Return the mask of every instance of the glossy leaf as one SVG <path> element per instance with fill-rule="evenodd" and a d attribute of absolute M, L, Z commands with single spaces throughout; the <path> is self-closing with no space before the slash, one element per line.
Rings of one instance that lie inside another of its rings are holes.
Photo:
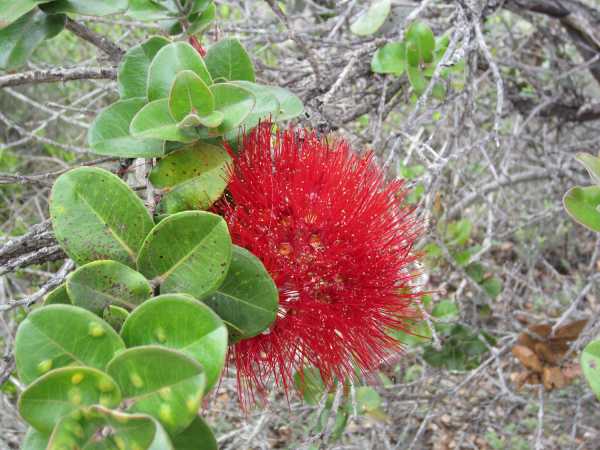
<path fill-rule="evenodd" d="M 408 45 L 412 43 L 418 52 L 419 62 L 424 62 L 429 63 L 433 61 L 433 53 L 435 49 L 435 38 L 431 29 L 428 25 L 423 22 L 418 21 L 411 24 L 406 32 L 405 39 Z"/>
<path fill-rule="evenodd" d="M 200 14 L 195 14 L 190 17 L 190 24 L 187 30 L 186 29 L 188 35 L 191 35 L 203 32 L 214 21 L 216 17 L 216 6 L 212 1 L 206 9 Z"/>
<path fill-rule="evenodd" d="M 153 225 L 151 218 L 143 203 L 129 187 L 115 175 L 103 169 L 88 167 L 82 167 L 70 171 L 60 176 L 54 184 L 50 200 L 50 211 L 53 227 L 57 240 L 68 255 L 80 265 L 99 259 L 112 259 L 134 267 L 139 248 Z"/>
<path fill-rule="evenodd" d="M 157 214 L 167 213 L 171 214 L 184 210 L 203 209 L 208 209 L 215 201 L 221 197 L 227 185 L 228 167 L 231 162 L 231 158 L 223 148 L 202 143 L 197 143 L 190 147 L 171 153 L 160 161 L 150 174 L 150 180 L 156 187 L 171 188 L 163 197 L 157 206 Z"/>
<path fill-rule="evenodd" d="M 383 24 L 390 13 L 391 9 L 391 0 L 375 0 L 364 13 L 360 15 L 356 21 L 352 23 L 350 28 L 353 33 L 360 36 L 367 36 L 376 32 Z"/>
<path fill-rule="evenodd" d="M 22 16 L 17 20 L 4 28 L 0 29 L 0 69 L 5 70 L 15 69 L 23 65 L 31 55 L 36 48 L 45 40 L 55 36 L 63 30 L 65 22 L 65 16 L 56 14 L 52 15 L 47 15 L 40 11 L 33 11 Z"/>
<path fill-rule="evenodd" d="M 587 344 L 582 353 L 581 358 L 581 365 L 582 371 L 590 387 L 598 399 L 600 399 L 600 342 L 598 339 Z"/>
<path fill-rule="evenodd" d="M 17 1 L 13 0 L 0 0 L 0 29 L 4 28 L 33 9 L 39 4 L 48 2 L 53 0 L 21 0 Z"/>
<path fill-rule="evenodd" d="M 133 98 L 125 100 L 118 101 L 101 111 L 92 124 L 88 133 L 88 142 L 94 153 L 104 155 L 137 158 L 135 157 L 145 158 L 158 157 L 164 154 L 162 141 L 154 139 L 144 139 L 133 137 L 129 131 L 131 122 L 134 117 L 146 103 L 144 98 Z"/>
<path fill-rule="evenodd" d="M 206 303 L 221 317 L 230 328 L 231 342 L 252 337 L 265 330 L 275 320 L 278 307 L 278 290 L 270 276 L 259 259 L 247 250 L 234 245 L 231 263 L 227 277 L 220 287 L 211 295 L 201 300 Z"/>
<path fill-rule="evenodd" d="M 600 232 L 600 186 L 590 186 L 588 187 L 573 187 L 564 195 L 563 202 L 566 210 L 573 219 L 595 232 Z"/>
<path fill-rule="evenodd" d="M 72 304 L 70 297 L 68 295 L 66 288 L 66 282 L 57 287 L 49 293 L 48 293 L 43 302 L 44 306 L 52 304 Z"/>
<path fill-rule="evenodd" d="M 148 281 L 138 272 L 116 261 L 106 260 L 101 260 L 86 264 L 71 273 L 67 279 L 67 291 L 74 305 L 86 309 L 99 315 L 111 305 L 119 306 L 128 310 L 132 310 L 152 295 L 152 289 Z"/>
<path fill-rule="evenodd" d="M 159 50 L 171 41 L 161 36 L 154 36 L 145 42 L 129 49 L 123 57 L 118 72 L 117 80 L 119 92 L 122 99 L 131 98 L 145 98 L 147 94 L 147 87 L 148 71 L 151 61 Z M 155 4 L 145 0 L 146 4 L 153 5 Z"/>
<path fill-rule="evenodd" d="M 587 153 L 577 153 L 576 158 L 587 170 L 594 183 L 600 184 L 600 158 Z"/>
<path fill-rule="evenodd" d="M 190 296 L 183 294 L 166 294 L 154 298 L 140 306 L 129 316 L 122 329 L 121 335 L 127 346 L 132 347 L 154 344 L 163 346 L 181 351 L 200 363 L 205 370 L 207 391 L 218 381 L 225 361 L 228 340 L 226 327 L 222 320 L 209 307 Z"/>
<path fill-rule="evenodd" d="M 131 17 L 137 20 L 146 21 L 154 21 L 176 16 L 178 15 L 176 6 L 172 0 L 157 2 L 149 0 L 129 0 L 129 7 L 126 12 L 127 16 Z"/>
<path fill-rule="evenodd" d="M 118 406 L 121 400 L 121 394 L 119 388 L 113 379 L 103 372 L 87 367 L 65 367 L 51 371 L 31 384 L 20 396 L 18 406 L 21 417 L 37 430 L 46 433 L 50 433 L 61 418 L 84 405 L 100 404 L 112 408 Z"/>
<path fill-rule="evenodd" d="M 219 216 L 206 212 L 188 211 L 174 214 L 164 219 L 154 228 L 145 241 L 138 260 L 138 270 L 148 278 L 159 282 L 161 293 L 186 293 L 198 298 L 215 291 L 221 284 L 225 278 L 231 259 L 232 246 L 226 222 Z"/>
<path fill-rule="evenodd" d="M 224 116 L 222 112 L 214 110 L 209 114 L 204 116 L 200 116 L 193 113 L 186 116 L 179 122 L 178 127 L 183 128 L 187 127 L 202 126 L 209 128 L 216 128 L 223 122 Z"/>
<path fill-rule="evenodd" d="M 224 117 L 223 121 L 218 128 L 219 133 L 223 133 L 232 130 L 239 126 L 249 115 L 254 107 L 256 101 L 254 95 L 248 90 L 230 83 L 217 83 L 210 87 L 215 99 L 215 109 L 223 113 Z"/>
<path fill-rule="evenodd" d="M 173 118 L 178 122 L 184 119 L 188 114 L 193 113 L 203 116 L 210 114 L 214 109 L 214 98 L 212 93 L 202 79 L 191 70 L 185 70 L 178 73 L 172 86 L 169 96 L 169 109 Z"/>
<path fill-rule="evenodd" d="M 33 428 L 29 428 L 25 436 L 21 446 L 21 450 L 41 450 L 46 449 L 50 437 L 46 434 L 38 431 Z"/>
<path fill-rule="evenodd" d="M 254 70 L 252 62 L 249 56 L 243 46 L 238 39 L 231 38 L 221 40 L 214 44 L 209 48 L 205 57 L 206 65 L 214 81 L 223 81 L 244 80 L 254 82 L 255 78 Z"/>
<path fill-rule="evenodd" d="M 405 57 L 406 50 L 404 42 L 391 42 L 376 51 L 371 62 L 371 67 L 372 71 L 377 73 L 392 74 L 399 76 L 406 70 L 406 55 Z"/>
<path fill-rule="evenodd" d="M 43 6 L 44 10 L 53 13 L 72 13 L 86 15 L 101 16 L 113 14 L 125 11 L 128 5 L 128 0 L 55 0 L 50 3 Z"/>
<path fill-rule="evenodd" d="M 193 131 L 189 131 L 179 128 L 176 120 L 174 119 L 169 110 L 169 100 L 165 98 L 150 102 L 141 108 L 141 109 L 133 118 L 130 125 L 130 131 L 134 137 L 184 142 L 191 142 L 197 139 L 197 135 Z"/>
<path fill-rule="evenodd" d="M 159 420 L 169 433 L 176 434 L 189 426 L 195 417 L 200 407 L 200 403 L 205 389 L 206 379 L 202 366 L 191 358 L 177 351 L 158 346 L 145 346 L 132 348 L 118 354 L 109 364 L 107 368 L 108 373 L 116 380 L 121 389 L 123 396 L 129 403 L 128 411 L 148 414 Z"/>
<path fill-rule="evenodd" d="M 77 409 L 61 420 L 57 425 L 51 437 L 47 450 L 61 450 L 75 448 L 82 450 L 173 450 L 171 442 L 163 427 L 152 417 L 144 414 L 128 414 L 108 409 L 98 405 Z M 112 433 L 104 433 L 108 429 Z"/>
<path fill-rule="evenodd" d="M 235 84 L 250 91 L 255 96 L 256 102 L 254 107 L 248 117 L 243 121 L 243 125 L 247 130 L 253 128 L 262 120 L 272 118 L 270 119 L 276 120 L 280 111 L 280 107 L 278 99 L 271 91 L 269 86 L 265 86 L 245 81 L 236 81 L 231 84 Z"/>
<path fill-rule="evenodd" d="M 150 65 L 148 76 L 148 89 L 147 96 L 150 101 L 167 98 L 169 95 L 171 87 L 178 73 L 184 70 L 191 70 L 197 74 L 205 84 L 210 86 L 212 83 L 212 79 L 203 60 L 195 49 L 190 45 L 184 42 L 176 42 L 165 46 L 159 50 Z"/>
<path fill-rule="evenodd" d="M 19 326 L 15 341 L 15 355 L 17 370 L 20 380 L 27 385 L 40 376 L 53 369 L 75 364 L 103 369 L 117 351 L 124 349 L 124 343 L 115 331 L 105 322 L 87 310 L 69 305 L 50 305 L 31 312 Z"/>
<path fill-rule="evenodd" d="M 201 417 L 197 416 L 196 417 L 193 422 L 182 432 L 176 435 L 173 439 L 174 450 L 218 450 L 218 446 L 217 441 L 212 431 Z"/>
<path fill-rule="evenodd" d="M 414 91 L 418 96 L 424 93 L 428 85 L 428 82 L 420 68 L 411 66 L 407 66 L 407 72 L 410 83 Z"/>
<path fill-rule="evenodd" d="M 300 115 L 304 112 L 304 107 L 300 98 L 287 89 L 276 86 L 268 86 L 269 90 L 278 100 L 280 109 L 278 114 L 273 117 L 273 120 L 280 121 L 292 119 Z"/>
<path fill-rule="evenodd" d="M 119 332 L 121 329 L 123 324 L 127 318 L 129 314 L 127 310 L 118 306 L 110 305 L 107 309 L 103 311 L 102 316 L 105 321 L 116 331 Z"/>

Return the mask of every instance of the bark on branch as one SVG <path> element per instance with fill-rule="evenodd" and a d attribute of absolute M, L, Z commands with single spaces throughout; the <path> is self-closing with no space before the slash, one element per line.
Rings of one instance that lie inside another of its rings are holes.
<path fill-rule="evenodd" d="M 0 88 L 19 85 L 37 83 L 44 83 L 60 81 L 66 81 L 88 79 L 116 79 L 116 69 L 112 68 L 100 68 L 78 67 L 76 68 L 60 68 L 44 70 L 33 70 L 19 73 L 0 76 Z"/>

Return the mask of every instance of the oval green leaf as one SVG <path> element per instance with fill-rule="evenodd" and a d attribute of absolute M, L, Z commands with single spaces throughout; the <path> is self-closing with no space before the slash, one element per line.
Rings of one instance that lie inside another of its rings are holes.
<path fill-rule="evenodd" d="M 176 434 L 189 426 L 199 410 L 206 383 L 206 378 L 202 366 L 186 355 L 177 351 L 158 346 L 145 346 L 129 349 L 117 355 L 109 364 L 107 368 L 108 373 L 116 380 L 121 389 L 123 396 L 129 403 L 128 411 L 148 414 L 159 420 L 169 433 Z"/>
<path fill-rule="evenodd" d="M 47 15 L 38 10 L 24 15 L 7 27 L 0 29 L 0 69 L 6 70 L 15 69 L 24 64 L 38 46 L 45 40 L 55 36 L 63 30 L 66 16 L 57 14 Z"/>
<path fill-rule="evenodd" d="M 234 342 L 238 340 L 253 337 L 265 330 L 275 320 L 278 308 L 278 291 L 272 279 L 259 259 L 247 250 L 238 246 L 233 246 L 233 253 L 230 267 L 225 280 L 215 293 L 201 300 L 207 304 L 220 316 L 230 328 L 230 341 Z"/>
<path fill-rule="evenodd" d="M 88 134 L 88 142 L 93 152 L 97 154 L 133 158 L 149 158 L 162 156 L 164 152 L 161 140 L 152 139 L 142 139 L 133 137 L 130 132 L 131 121 L 145 104 L 145 98 L 132 98 L 125 100 L 117 101 L 99 113 L 90 127 Z"/>
<path fill-rule="evenodd" d="M 138 272 L 116 261 L 106 260 L 99 260 L 82 266 L 69 275 L 67 279 L 67 290 L 73 304 L 100 315 L 111 305 L 119 306 L 128 310 L 132 310 L 152 295 L 152 288 L 146 278 Z"/>
<path fill-rule="evenodd" d="M 207 384 L 206 391 L 213 387 L 218 380 L 225 361 L 227 349 L 227 328 L 220 318 L 209 307 L 190 296 L 183 294 L 169 294 L 156 297 L 146 302 L 135 310 L 128 318 L 122 328 L 121 335 L 128 348 L 153 344 L 160 345 L 179 350 L 201 363 L 205 371 Z"/>
<path fill-rule="evenodd" d="M 203 126 L 209 128 L 216 128 L 223 122 L 224 116 L 222 112 L 216 110 L 205 116 L 199 116 L 196 114 L 189 114 L 186 116 L 179 122 L 178 127 L 183 128 L 188 127 Z"/>
<path fill-rule="evenodd" d="M 251 112 L 242 124 L 247 130 L 253 128 L 262 120 L 269 119 L 276 120 L 280 112 L 280 105 L 278 99 L 271 90 L 269 86 L 260 85 L 246 81 L 236 81 L 231 84 L 235 84 L 250 91 L 255 96 L 256 102 L 254 107 Z"/>
<path fill-rule="evenodd" d="M 173 118 L 178 122 L 184 119 L 188 114 L 192 113 L 204 116 L 210 114 L 214 109 L 214 98 L 212 93 L 204 81 L 194 72 L 190 70 L 185 70 L 178 73 L 172 86 L 169 96 L 169 109 Z"/>
<path fill-rule="evenodd" d="M 17 370 L 20 380 L 27 385 L 50 370 L 70 365 L 81 365 L 93 367 L 102 370 L 117 352 L 125 348 L 124 343 L 116 332 L 105 322 L 87 310 L 69 305 L 51 305 L 32 311 L 19 326 L 15 341 L 15 355 Z"/>
<path fill-rule="evenodd" d="M 600 399 L 600 342 L 598 339 L 587 344 L 582 353 L 581 358 L 581 365 L 582 371 L 590 387 L 598 399 Z"/>
<path fill-rule="evenodd" d="M 354 34 L 361 36 L 367 36 L 376 32 L 383 24 L 390 13 L 391 9 L 391 0 L 377 0 L 371 4 L 367 10 L 362 14 L 358 18 L 351 26 L 350 29 Z"/>
<path fill-rule="evenodd" d="M 153 101 L 143 106 L 140 110 L 133 118 L 130 125 L 130 131 L 134 137 L 155 139 L 173 141 L 188 143 L 198 139 L 198 137 L 194 131 L 180 128 L 178 124 L 169 111 L 169 100 L 165 98 Z"/>
<path fill-rule="evenodd" d="M 223 113 L 224 118 L 222 123 L 217 129 L 219 133 L 225 133 L 238 127 L 249 115 L 253 109 L 256 101 L 254 95 L 248 90 L 235 85 L 231 83 L 218 83 L 209 87 L 215 97 L 215 109 Z"/>
<path fill-rule="evenodd" d="M 418 52 L 419 58 L 419 62 L 422 61 L 428 63 L 433 62 L 433 53 L 435 49 L 435 37 L 430 27 L 423 22 L 418 21 L 411 24 L 406 32 L 405 38 L 406 42 L 414 45 Z"/>
<path fill-rule="evenodd" d="M 152 220 L 142 201 L 123 181 L 113 174 L 100 168 L 82 167 L 70 171 L 60 176 L 53 186 L 50 201 L 50 213 L 55 234 L 58 241 L 67 254 L 79 265 L 99 259 L 109 259 L 118 261 L 133 267 L 143 241 L 153 226 Z"/>
<path fill-rule="evenodd" d="M 220 80 L 223 81 L 244 80 L 254 82 L 255 78 L 254 70 L 252 62 L 248 54 L 243 46 L 238 39 L 232 38 L 220 40 L 209 48 L 205 57 L 206 65 L 214 81 Z"/>
<path fill-rule="evenodd" d="M 50 3 L 43 6 L 44 10 L 51 13 L 70 13 L 97 16 L 103 16 L 125 11 L 128 5 L 128 0 L 55 0 Z"/>
<path fill-rule="evenodd" d="M 33 9 L 39 4 L 48 2 L 53 0 L 22 0 L 18 1 L 10 0 L 0 0 L 0 29 L 4 28 Z"/>
<path fill-rule="evenodd" d="M 160 36 L 154 36 L 145 42 L 129 49 L 125 54 L 119 66 L 117 78 L 118 89 L 122 99 L 139 97 L 144 99 L 147 94 L 147 89 L 148 71 L 151 61 L 159 50 L 171 42 L 167 38 Z M 152 5 L 150 2 L 145 2 Z"/>
<path fill-rule="evenodd" d="M 600 158 L 587 153 L 581 152 L 576 155 L 576 159 L 584 166 L 595 183 L 600 184 Z"/>
<path fill-rule="evenodd" d="M 118 406 L 121 400 L 121 396 L 119 388 L 113 379 L 101 371 L 87 367 L 65 367 L 51 371 L 31 384 L 22 394 L 19 399 L 18 406 L 21 417 L 37 430 L 46 433 L 50 433 L 61 418 L 84 405 L 100 404 L 112 408 Z"/>
<path fill-rule="evenodd" d="M 406 61 L 405 56 L 406 50 L 404 42 L 391 42 L 376 51 L 371 62 L 371 67 L 372 71 L 377 73 L 392 74 L 399 76 L 406 70 Z"/>
<path fill-rule="evenodd" d="M 74 448 L 81 450 L 98 450 L 102 449 L 111 450 L 174 450 L 166 432 L 158 422 L 150 416 L 143 414 L 128 414 L 108 409 L 98 405 L 77 409 L 65 417 L 57 424 L 48 444 L 47 450 L 62 450 Z M 111 430 L 109 434 L 102 431 Z"/>
<path fill-rule="evenodd" d="M 182 432 L 176 435 L 173 439 L 174 450 L 218 450 L 218 444 L 212 431 L 201 417 L 197 416 L 191 424 Z"/>
<path fill-rule="evenodd" d="M 110 305 L 107 309 L 103 311 L 102 317 L 115 331 L 119 332 L 121 329 L 123 324 L 127 318 L 129 314 L 127 310 L 118 306 Z"/>
<path fill-rule="evenodd" d="M 600 232 L 600 213 L 599 209 L 600 203 L 600 186 L 590 186 L 588 187 L 573 187 L 566 193 L 563 199 L 564 206 L 569 215 L 576 221 L 593 231 Z"/>
<path fill-rule="evenodd" d="M 184 70 L 191 70 L 197 74 L 207 86 L 212 85 L 212 79 L 203 60 L 195 49 L 190 45 L 184 42 L 176 42 L 165 46 L 159 50 L 150 65 L 148 75 L 148 89 L 147 96 L 150 101 L 167 98 L 169 95 L 171 87 L 178 73 Z"/>
<path fill-rule="evenodd" d="M 43 304 L 44 306 L 52 304 L 72 304 L 70 297 L 68 295 L 66 288 L 66 282 L 57 287 L 49 293 L 47 295 L 44 299 Z"/>
<path fill-rule="evenodd" d="M 21 450 L 39 450 L 46 449 L 50 437 L 46 434 L 38 431 L 33 428 L 29 428 L 25 436 L 21 446 Z"/>
<path fill-rule="evenodd" d="M 196 211 L 188 211 L 171 215 L 160 222 L 152 231 L 144 243 L 138 261 L 139 271 L 150 279 L 155 279 L 160 285 L 160 293 L 187 293 L 197 298 L 210 293 L 217 289 L 225 278 L 231 259 L 232 244 L 227 225 L 223 218 L 212 213 Z"/>

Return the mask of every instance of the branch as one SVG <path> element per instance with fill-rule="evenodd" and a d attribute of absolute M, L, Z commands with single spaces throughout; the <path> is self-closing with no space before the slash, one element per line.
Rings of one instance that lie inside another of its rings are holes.
<path fill-rule="evenodd" d="M 81 67 L 79 68 L 60 68 L 44 70 L 33 70 L 20 73 L 6 75 L 0 76 L 0 88 L 33 83 L 34 84 L 61 81 L 67 81 L 85 79 L 116 79 L 116 69 L 112 68 L 95 68 Z"/>
<path fill-rule="evenodd" d="M 67 18 L 65 27 L 76 35 L 90 43 L 98 48 L 108 55 L 109 58 L 113 63 L 118 64 L 125 52 L 117 45 L 105 37 L 91 30 L 84 25 Z"/>

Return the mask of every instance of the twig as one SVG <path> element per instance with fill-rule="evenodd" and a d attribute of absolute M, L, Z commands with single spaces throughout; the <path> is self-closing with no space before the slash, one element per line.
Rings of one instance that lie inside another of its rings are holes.
<path fill-rule="evenodd" d="M 91 30 L 87 27 L 69 18 L 67 18 L 65 26 L 66 28 L 82 39 L 92 44 L 107 54 L 109 58 L 113 63 L 118 64 L 125 52 L 117 45 L 105 37 Z"/>
<path fill-rule="evenodd" d="M 0 88 L 10 86 L 14 86 L 26 84 L 32 84 L 56 82 L 62 82 L 75 80 L 96 79 L 116 79 L 116 69 L 108 67 L 106 68 L 80 67 L 74 68 L 56 68 L 45 70 L 34 70 L 0 76 Z"/>

